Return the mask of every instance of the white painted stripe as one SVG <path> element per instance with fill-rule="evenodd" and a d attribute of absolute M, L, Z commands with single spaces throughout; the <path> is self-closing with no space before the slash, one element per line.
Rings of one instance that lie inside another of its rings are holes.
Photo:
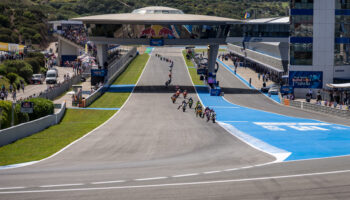
<path fill-rule="evenodd" d="M 153 178 L 148 178 L 134 179 L 136 181 L 142 181 L 155 180 L 166 179 L 169 177 L 151 177 Z"/>
<path fill-rule="evenodd" d="M 27 187 L 2 187 L 4 188 L 0 188 L 0 190 L 8 190 L 19 189 L 23 189 Z"/>
<path fill-rule="evenodd" d="M 190 173 L 192 174 L 187 174 L 177 175 L 171 176 L 174 178 L 184 177 L 193 176 L 199 175 L 199 173 Z"/>
<path fill-rule="evenodd" d="M 206 172 L 203 172 L 203 174 L 209 174 L 220 173 L 222 171 L 210 171 Z"/>
<path fill-rule="evenodd" d="M 0 194 L 12 194 L 35 193 L 40 193 L 57 192 L 80 191 L 106 190 L 126 189 L 145 188 L 165 187 L 182 186 L 194 185 L 215 184 L 231 183 L 238 182 L 244 182 L 264 180 L 279 179 L 298 178 L 296 177 L 314 176 L 325 175 L 345 173 L 350 173 L 350 170 L 338 170 L 340 171 L 318 172 L 314 173 L 294 174 L 290 175 L 272 176 L 260 177 L 240 179 L 234 179 L 222 180 L 210 181 L 190 182 L 174 183 L 164 184 L 142 185 L 121 186 L 111 187 L 88 188 L 61 189 L 42 190 L 12 191 L 8 191 L 0 192 Z"/>
<path fill-rule="evenodd" d="M 242 141 L 254 148 L 269 154 L 275 157 L 276 159 L 275 163 L 276 162 L 281 162 L 291 155 L 291 152 L 288 152 L 282 149 L 275 147 L 256 138 L 240 131 L 233 126 L 222 122 L 218 122 L 218 124 L 230 133 L 235 136 Z"/>
<path fill-rule="evenodd" d="M 127 182 L 124 180 L 116 180 L 114 181 L 110 181 L 96 182 L 91 182 L 91 184 L 105 184 L 118 183 Z"/>
<path fill-rule="evenodd" d="M 59 154 L 71 146 L 80 141 L 89 135 L 93 133 L 100 128 L 106 124 L 111 120 L 118 115 L 127 103 L 133 94 L 134 92 L 134 90 L 138 84 L 141 78 L 144 73 L 145 69 L 146 69 L 151 58 L 151 56 L 150 56 L 147 61 L 144 68 L 135 85 L 135 87 L 133 87 L 133 89 L 131 93 L 127 99 L 121 107 L 118 112 L 117 112 L 111 117 L 106 121 L 88 133 L 79 138 L 66 146 L 57 152 L 50 156 L 41 160 L 29 162 L 24 165 L 20 164 L 13 165 L 12 167 L 6 166 L 2 166 L 0 169 L 1 170 L 11 169 L 31 165 L 44 161 L 53 157 Z M 129 65 L 131 63 L 130 61 Z"/>
<path fill-rule="evenodd" d="M 85 184 L 81 183 L 75 183 L 73 184 L 65 184 L 51 185 L 47 185 L 39 186 L 43 188 L 57 187 L 61 187 L 76 186 L 80 186 Z"/>

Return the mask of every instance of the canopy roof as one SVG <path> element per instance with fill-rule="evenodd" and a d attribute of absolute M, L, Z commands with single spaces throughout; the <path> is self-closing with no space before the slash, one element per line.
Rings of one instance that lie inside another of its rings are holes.
<path fill-rule="evenodd" d="M 344 83 L 340 84 L 327 84 L 327 87 L 334 88 L 350 88 L 350 83 Z"/>

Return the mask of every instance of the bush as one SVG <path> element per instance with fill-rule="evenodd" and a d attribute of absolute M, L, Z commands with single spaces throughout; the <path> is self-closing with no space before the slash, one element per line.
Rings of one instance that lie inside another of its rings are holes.
<path fill-rule="evenodd" d="M 11 43 L 12 41 L 11 37 L 9 35 L 1 34 L 0 35 L 0 41 L 5 42 Z"/>
<path fill-rule="evenodd" d="M 23 80 L 29 81 L 33 73 L 33 70 L 31 65 L 26 62 L 22 60 L 8 60 L 4 62 L 4 64 L 7 68 L 7 73 L 8 73 L 12 72 L 17 74 L 23 78 L 25 79 Z"/>
<path fill-rule="evenodd" d="M 31 66 L 29 64 L 24 67 L 20 69 L 18 74 L 22 77 L 28 82 L 30 81 L 33 74 L 33 70 Z"/>
<path fill-rule="evenodd" d="M 10 27 L 10 22 L 9 17 L 5 16 L 0 14 L 0 25 L 2 25 L 4 27 Z"/>
<path fill-rule="evenodd" d="M 7 73 L 7 68 L 4 64 L 0 64 L 0 75 L 4 75 L 4 77 Z"/>
<path fill-rule="evenodd" d="M 28 113 L 22 113 L 20 109 L 21 107 L 20 103 L 19 105 L 18 103 L 15 108 L 15 124 L 18 124 L 22 123 L 27 122 L 29 121 L 29 117 Z"/>
<path fill-rule="evenodd" d="M 10 72 L 12 73 L 8 73 L 6 77 L 9 79 L 11 85 L 12 84 L 16 81 L 18 75 L 14 73 Z"/>
<path fill-rule="evenodd" d="M 53 102 L 47 99 L 41 98 L 32 98 L 34 99 L 30 99 L 29 102 L 33 102 L 34 104 L 34 112 L 29 114 L 29 118 L 30 120 L 34 120 L 54 113 L 54 106 Z"/>
<path fill-rule="evenodd" d="M 36 44 L 40 44 L 42 40 L 42 36 L 38 33 L 36 33 L 32 38 L 32 42 Z"/>
<path fill-rule="evenodd" d="M 1 123 L 1 128 L 3 129 L 9 127 L 10 127 L 11 123 L 11 119 L 12 103 L 11 101 L 0 101 L 0 107 L 2 108 Z"/>
<path fill-rule="evenodd" d="M 25 62 L 26 62 L 32 66 L 33 73 L 35 74 L 40 72 L 40 68 L 41 68 L 39 60 L 36 58 L 25 58 Z"/>

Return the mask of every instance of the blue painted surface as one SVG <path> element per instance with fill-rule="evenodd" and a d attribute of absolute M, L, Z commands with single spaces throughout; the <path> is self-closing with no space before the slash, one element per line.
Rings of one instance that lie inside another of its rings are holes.
<path fill-rule="evenodd" d="M 74 109 L 89 110 L 118 110 L 121 108 L 85 108 L 77 107 L 73 107 L 68 109 Z"/>
<path fill-rule="evenodd" d="M 132 92 L 135 86 L 136 85 L 131 84 L 129 85 L 110 85 L 110 86 L 107 90 L 107 92 Z"/>
<path fill-rule="evenodd" d="M 230 103 L 220 96 L 210 96 L 207 87 L 195 87 L 201 100 L 205 106 L 213 107 L 217 114 L 217 120 L 231 125 L 238 129 L 238 130 L 273 146 L 287 151 L 293 153 L 285 160 L 296 160 L 328 157 L 346 155 L 350 155 L 350 127 L 339 125 L 321 122 L 314 120 L 291 117 L 243 107 Z M 273 123 L 284 123 L 275 126 L 271 125 Z M 307 123 L 314 123 L 314 125 L 310 124 L 304 124 Z M 300 130 L 302 129 L 310 129 L 308 130 Z M 265 122 L 265 125 L 260 124 Z M 295 124 L 293 128 L 293 123 Z"/>
<path fill-rule="evenodd" d="M 256 90 L 260 91 L 260 90 L 256 88 L 251 85 L 248 84 L 250 83 L 238 74 L 236 73 L 235 75 L 234 71 L 233 67 L 234 69 L 233 65 L 232 68 L 228 66 L 220 60 L 218 58 L 217 60 L 221 65 L 227 69 L 235 76 L 239 79 L 247 86 L 252 89 L 256 89 Z M 270 98 L 274 101 L 278 103 L 281 103 L 281 101 L 278 95 L 273 95 L 269 96 L 269 95 L 265 93 L 261 93 L 264 95 Z"/>

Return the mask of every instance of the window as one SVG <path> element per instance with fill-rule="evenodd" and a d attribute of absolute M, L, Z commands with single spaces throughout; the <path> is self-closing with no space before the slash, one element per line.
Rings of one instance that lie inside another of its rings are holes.
<path fill-rule="evenodd" d="M 291 1 L 291 6 L 290 4 L 291 9 L 313 9 L 313 0 L 291 0 L 290 3 Z"/>
<path fill-rule="evenodd" d="M 336 0 L 336 9 L 350 9 L 350 0 Z"/>
<path fill-rule="evenodd" d="M 312 51 L 313 45 L 310 43 L 307 44 L 303 43 L 295 43 L 290 45 L 290 64 L 293 65 L 312 65 Z"/>
<path fill-rule="evenodd" d="M 350 65 L 350 44 L 335 44 L 334 60 L 334 64 L 337 66 L 348 65 Z"/>

